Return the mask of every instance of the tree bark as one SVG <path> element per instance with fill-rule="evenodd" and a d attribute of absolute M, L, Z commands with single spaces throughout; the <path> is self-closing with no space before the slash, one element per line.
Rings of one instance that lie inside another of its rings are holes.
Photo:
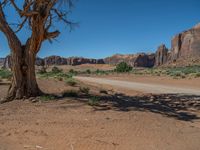
<path fill-rule="evenodd" d="M 11 55 L 12 67 L 13 77 L 12 82 L 9 89 L 7 97 L 7 100 L 20 99 L 26 98 L 39 96 L 42 93 L 38 86 L 36 79 L 35 70 L 35 63 L 36 55 L 35 51 L 31 49 L 31 46 L 29 41 L 28 44 L 26 46 L 22 46 L 20 50 L 16 51 L 12 51 Z"/>

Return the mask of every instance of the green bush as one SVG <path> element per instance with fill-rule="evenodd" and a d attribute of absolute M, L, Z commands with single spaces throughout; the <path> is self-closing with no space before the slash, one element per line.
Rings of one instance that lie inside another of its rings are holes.
<path fill-rule="evenodd" d="M 51 72 L 57 74 L 58 73 L 62 73 L 63 71 L 64 70 L 60 69 L 59 68 L 54 66 L 51 71 L 53 71 Z"/>
<path fill-rule="evenodd" d="M 87 69 L 86 72 L 87 74 L 91 74 L 91 70 L 89 69 Z"/>
<path fill-rule="evenodd" d="M 79 90 L 80 92 L 88 95 L 89 94 L 90 88 L 88 87 L 80 87 Z"/>
<path fill-rule="evenodd" d="M 100 98 L 96 96 L 91 97 L 88 101 L 88 104 L 92 106 L 96 106 L 99 105 Z"/>
<path fill-rule="evenodd" d="M 196 78 L 200 77 L 200 72 L 196 73 L 195 73 L 194 77 Z"/>
<path fill-rule="evenodd" d="M 126 63 L 124 62 L 119 63 L 116 67 L 116 72 L 130 72 L 132 69 L 132 67 Z"/>
<path fill-rule="evenodd" d="M 78 73 L 78 72 L 72 69 L 70 69 L 69 72 L 70 75 L 73 76 L 77 75 Z"/>
<path fill-rule="evenodd" d="M 43 68 L 39 69 L 38 73 L 40 74 L 44 74 L 47 73 L 46 68 L 42 67 Z"/>
<path fill-rule="evenodd" d="M 11 79 L 12 75 L 12 72 L 8 70 L 4 69 L 1 69 L 0 72 L 0 78 L 5 79 Z"/>
<path fill-rule="evenodd" d="M 70 78 L 66 80 L 66 83 L 71 86 L 74 86 L 78 83 L 72 78 Z"/>
<path fill-rule="evenodd" d="M 44 95 L 40 96 L 40 98 L 41 101 L 46 101 L 55 100 L 55 96 L 51 95 Z"/>

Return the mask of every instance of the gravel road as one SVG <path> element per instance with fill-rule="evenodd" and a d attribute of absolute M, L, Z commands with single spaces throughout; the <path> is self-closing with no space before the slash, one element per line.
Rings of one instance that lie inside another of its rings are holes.
<path fill-rule="evenodd" d="M 89 82 L 94 83 L 108 85 L 114 86 L 120 88 L 126 88 L 126 89 L 138 91 L 146 93 L 161 94 L 181 94 L 196 95 L 200 95 L 200 89 L 192 89 L 191 87 L 185 88 L 187 87 L 173 86 L 157 84 L 147 83 L 143 83 L 128 81 L 117 80 L 101 78 L 87 77 L 83 77 L 77 76 L 75 78 L 81 81 Z"/>

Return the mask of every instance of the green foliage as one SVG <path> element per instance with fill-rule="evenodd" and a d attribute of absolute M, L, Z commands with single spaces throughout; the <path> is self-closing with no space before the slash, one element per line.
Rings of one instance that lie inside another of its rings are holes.
<path fill-rule="evenodd" d="M 87 74 L 91 74 L 91 70 L 89 69 L 87 69 L 86 72 Z"/>
<path fill-rule="evenodd" d="M 91 106 L 98 106 L 100 101 L 100 98 L 96 96 L 91 97 L 88 101 L 88 104 Z"/>
<path fill-rule="evenodd" d="M 58 81 L 63 81 L 65 78 L 65 80 L 69 78 L 72 78 L 72 74 L 67 73 L 69 74 L 67 74 L 62 72 L 62 70 L 58 71 L 57 69 L 52 69 L 52 71 L 48 72 L 42 72 L 44 71 L 40 72 L 40 70 L 38 73 L 39 77 L 44 78 L 54 78 L 60 80 Z"/>
<path fill-rule="evenodd" d="M 74 86 L 78 83 L 74 80 L 76 79 L 70 78 L 69 77 L 66 81 L 67 84 L 71 86 Z"/>
<path fill-rule="evenodd" d="M 96 74 L 101 75 L 107 75 L 111 72 L 113 71 L 109 71 L 101 70 L 97 69 L 95 72 Z"/>
<path fill-rule="evenodd" d="M 126 63 L 124 62 L 119 63 L 116 67 L 116 72 L 130 72 L 132 69 L 133 68 Z"/>
<path fill-rule="evenodd" d="M 44 74 L 47 73 L 46 68 L 42 67 L 43 68 L 39 69 L 38 73 L 40 74 Z"/>
<path fill-rule="evenodd" d="M 166 68 L 152 68 L 148 69 L 150 68 L 142 69 L 135 69 L 131 72 L 137 75 L 157 75 L 155 76 L 165 75 L 170 76 L 174 78 L 180 78 L 195 77 L 197 77 L 195 78 L 200 77 L 200 66 L 190 66 L 186 67 L 182 67 Z"/>
<path fill-rule="evenodd" d="M 51 71 L 53 71 L 51 72 L 57 74 L 58 73 L 62 73 L 63 71 L 64 70 L 60 69 L 59 68 L 54 66 Z"/>
<path fill-rule="evenodd" d="M 42 95 L 41 97 L 40 95 L 40 100 L 43 101 L 48 101 L 55 100 L 55 96 L 51 95 Z"/>
<path fill-rule="evenodd" d="M 0 69 L 0 78 L 5 79 L 11 79 L 12 75 L 12 72 L 8 70 L 4 69 Z"/>
<path fill-rule="evenodd" d="M 72 69 L 70 69 L 69 72 L 70 75 L 73 76 L 77 75 L 78 73 L 78 72 Z"/>
<path fill-rule="evenodd" d="M 88 95 L 89 94 L 90 88 L 88 87 L 80 87 L 79 90 L 80 92 Z"/>
<path fill-rule="evenodd" d="M 196 73 L 195 73 L 194 77 L 198 78 L 199 76 L 200 78 L 200 72 Z"/>

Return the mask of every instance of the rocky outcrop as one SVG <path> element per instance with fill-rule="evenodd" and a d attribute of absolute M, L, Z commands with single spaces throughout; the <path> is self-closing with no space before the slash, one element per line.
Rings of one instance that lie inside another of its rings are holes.
<path fill-rule="evenodd" d="M 73 66 L 77 65 L 86 64 L 104 64 L 104 63 L 103 59 L 91 59 L 80 57 L 69 57 L 71 58 L 67 58 L 68 62 L 68 65 L 73 65 Z"/>
<path fill-rule="evenodd" d="M 52 65 L 72 65 L 76 66 L 74 65 L 89 64 L 104 64 L 104 63 L 103 59 L 91 59 L 80 57 L 73 57 L 65 58 L 58 56 L 52 56 L 44 58 L 44 61 L 45 65 L 49 66 Z"/>
<path fill-rule="evenodd" d="M 177 59 L 182 58 L 200 57 L 200 24 L 197 25 L 191 29 L 181 33 L 177 35 L 172 39 L 171 52 L 171 60 L 172 62 L 176 62 Z"/>
<path fill-rule="evenodd" d="M 142 53 L 138 54 L 134 54 L 126 55 L 117 54 L 110 57 L 105 58 L 104 61 L 107 64 L 117 65 L 118 64 L 121 62 L 125 62 L 133 67 L 153 67 L 155 62 L 155 55 L 153 54 L 149 54 Z"/>
<path fill-rule="evenodd" d="M 11 68 L 11 64 L 12 66 L 11 61 L 11 56 L 9 54 L 4 60 L 2 68 L 6 69 L 7 68 Z"/>
<path fill-rule="evenodd" d="M 159 66 L 164 64 L 167 63 L 168 59 L 168 50 L 164 44 L 163 44 L 159 46 L 156 52 L 155 62 L 155 66 Z"/>
<path fill-rule="evenodd" d="M 45 66 L 45 60 L 41 58 L 37 57 L 36 60 L 35 65 L 38 66 Z"/>
<path fill-rule="evenodd" d="M 185 66 L 193 64 L 200 61 L 200 24 L 197 24 L 196 26 L 191 29 L 188 30 L 178 34 L 175 36 L 173 38 L 171 42 L 171 47 L 170 51 L 163 45 L 159 46 L 159 47 L 156 52 L 156 59 L 155 66 L 161 66 L 163 65 L 168 66 L 172 65 L 179 66 Z"/>
<path fill-rule="evenodd" d="M 49 66 L 54 65 L 68 65 L 68 60 L 69 59 L 58 56 L 52 56 L 44 58 L 45 65 Z"/>
<path fill-rule="evenodd" d="M 6 58 L 0 58 L 0 68 L 3 66 L 5 59 Z"/>

